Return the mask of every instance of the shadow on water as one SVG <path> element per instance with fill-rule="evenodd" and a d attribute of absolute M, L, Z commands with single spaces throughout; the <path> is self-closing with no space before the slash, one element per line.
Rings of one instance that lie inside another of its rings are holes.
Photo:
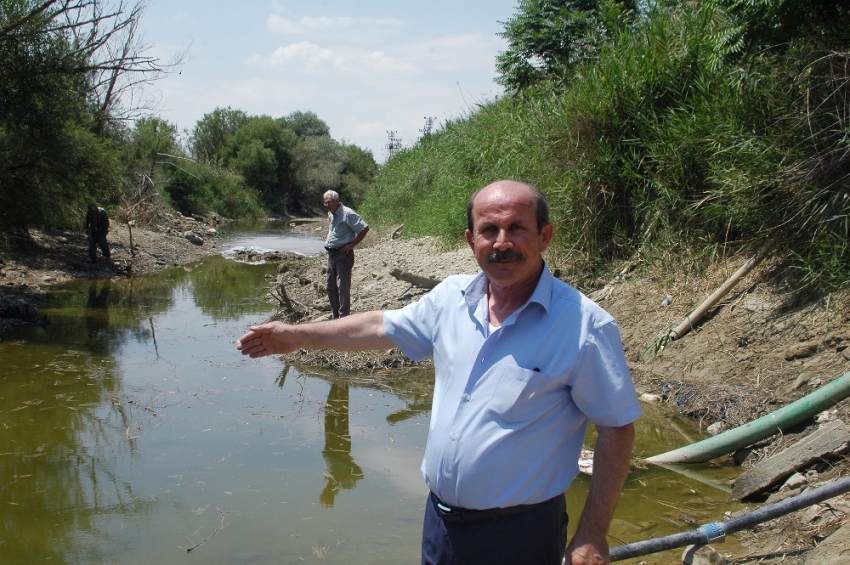
<path fill-rule="evenodd" d="M 151 278 L 79 281 L 53 289 L 46 313 L 53 322 L 0 341 L 0 554 L 5 565 L 37 562 L 135 564 L 200 558 L 204 563 L 296 563 L 321 560 L 325 562 L 417 563 L 426 488 L 419 469 L 426 442 L 434 374 L 427 370 L 401 370 L 370 374 L 344 375 L 285 366 L 277 359 L 249 360 L 238 355 L 233 342 L 249 325 L 263 320 L 272 310 L 262 299 L 274 266 L 251 266 L 213 256 L 199 265 L 171 269 Z M 736 470 L 706 466 L 689 470 L 690 476 L 655 467 L 633 469 L 611 530 L 611 545 L 688 530 L 737 508 L 721 487 Z M 696 429 L 650 406 L 638 427 L 638 451 L 647 456 L 699 439 Z M 574 528 L 589 484 L 588 478 L 580 475 L 566 496 Z M 663 556 L 644 558 L 647 563 L 671 562 L 672 551 Z M 720 550 L 736 552 L 736 543 L 727 541 Z"/>

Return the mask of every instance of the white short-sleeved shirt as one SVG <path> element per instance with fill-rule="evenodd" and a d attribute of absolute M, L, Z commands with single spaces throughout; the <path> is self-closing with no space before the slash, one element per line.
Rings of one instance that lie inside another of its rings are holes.
<path fill-rule="evenodd" d="M 326 248 L 337 249 L 355 240 L 359 233 L 369 226 L 354 210 L 340 203 L 335 213 L 328 211 L 329 229 L 325 244 Z"/>
<path fill-rule="evenodd" d="M 605 427 L 619 427 L 639 419 L 641 410 L 624 356 L 619 330 L 611 315 L 575 289 L 554 278 L 546 266 L 531 298 L 492 333 L 488 322 L 487 280 L 484 274 L 450 276 L 419 301 L 384 313 L 384 329 L 388 338 L 413 360 L 434 357 L 436 379 L 429 433 L 422 470 L 429 489 L 447 504 L 476 509 L 538 503 L 565 491 L 578 471 L 578 461 L 588 422 Z"/>

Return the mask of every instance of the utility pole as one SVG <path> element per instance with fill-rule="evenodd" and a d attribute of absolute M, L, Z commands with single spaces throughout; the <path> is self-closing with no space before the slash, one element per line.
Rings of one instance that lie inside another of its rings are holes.
<path fill-rule="evenodd" d="M 422 135 L 420 139 L 427 137 L 431 134 L 436 117 L 429 117 L 425 116 L 425 124 L 423 128 L 419 130 Z"/>
<path fill-rule="evenodd" d="M 389 160 L 393 157 L 395 153 L 401 151 L 402 147 L 402 141 L 401 137 L 396 137 L 396 131 L 387 131 L 388 137 L 388 141 L 384 148 L 387 150 Z"/>

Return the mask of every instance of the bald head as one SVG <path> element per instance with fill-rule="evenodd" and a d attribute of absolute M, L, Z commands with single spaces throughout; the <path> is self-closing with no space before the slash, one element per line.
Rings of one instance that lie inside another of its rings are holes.
<path fill-rule="evenodd" d="M 513 180 L 498 180 L 480 189 L 471 195 L 468 201 L 466 210 L 467 228 L 470 232 L 473 231 L 474 224 L 473 213 L 475 201 L 478 196 L 483 194 L 487 195 L 498 192 L 504 194 L 519 195 L 523 193 L 527 194 L 529 199 L 533 202 L 537 224 L 538 233 L 542 232 L 544 226 L 550 223 L 549 215 L 550 209 L 548 201 L 544 195 L 536 188 L 528 184 Z"/>

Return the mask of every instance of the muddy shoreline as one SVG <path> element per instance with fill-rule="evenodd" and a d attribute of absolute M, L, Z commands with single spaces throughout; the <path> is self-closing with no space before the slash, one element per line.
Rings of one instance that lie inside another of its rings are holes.
<path fill-rule="evenodd" d="M 660 339 L 748 258 L 732 256 L 702 271 L 686 260 L 659 265 L 637 264 L 622 277 L 584 292 L 600 291 L 599 303 L 618 319 L 627 356 L 639 392 L 653 395 L 679 413 L 695 419 L 703 426 L 734 427 L 760 417 L 819 388 L 850 369 L 850 292 L 806 300 L 781 281 L 782 256 L 773 256 L 755 270 L 685 338 L 669 344 Z M 131 248 L 129 226 L 115 226 L 111 232 L 112 261 L 88 264 L 84 234 L 30 232 L 30 237 L 12 257 L 8 251 L 0 264 L 0 300 L 19 309 L 19 317 L 0 316 L 0 333 L 13 331 L 25 323 L 41 323 L 37 310 L 45 287 L 72 278 L 141 276 L 168 267 L 194 262 L 221 251 L 215 231 L 222 219 L 167 216 L 149 229 L 133 228 Z M 435 239 L 397 240 L 398 231 L 389 230 L 383 234 L 372 232 L 357 250 L 352 288 L 353 311 L 396 308 L 422 296 L 427 290 L 391 275 L 396 270 L 436 280 L 455 273 L 477 273 L 477 265 L 468 249 L 444 250 Z M 729 563 L 833 563 L 812 550 L 821 543 L 823 552 L 834 544 L 838 551 L 850 551 L 850 539 L 833 533 L 850 521 L 850 497 L 845 495 L 806 511 L 777 519 L 740 536 L 753 553 L 729 559 Z M 323 257 L 307 258 L 284 254 L 266 300 L 278 308 L 273 317 L 299 323 L 328 318 Z M 299 351 L 287 358 L 292 363 L 340 370 L 381 372 L 412 364 L 396 350 L 361 354 Z M 816 421 L 757 445 L 742 457 L 746 469 L 818 429 Z M 850 474 L 847 456 L 818 462 L 803 471 L 809 488 Z M 326 228 L 322 218 L 298 222 L 294 229 L 321 236 Z M 850 402 L 845 400 L 833 407 L 831 417 L 850 424 Z M 717 464 L 735 464 L 729 457 Z"/>

